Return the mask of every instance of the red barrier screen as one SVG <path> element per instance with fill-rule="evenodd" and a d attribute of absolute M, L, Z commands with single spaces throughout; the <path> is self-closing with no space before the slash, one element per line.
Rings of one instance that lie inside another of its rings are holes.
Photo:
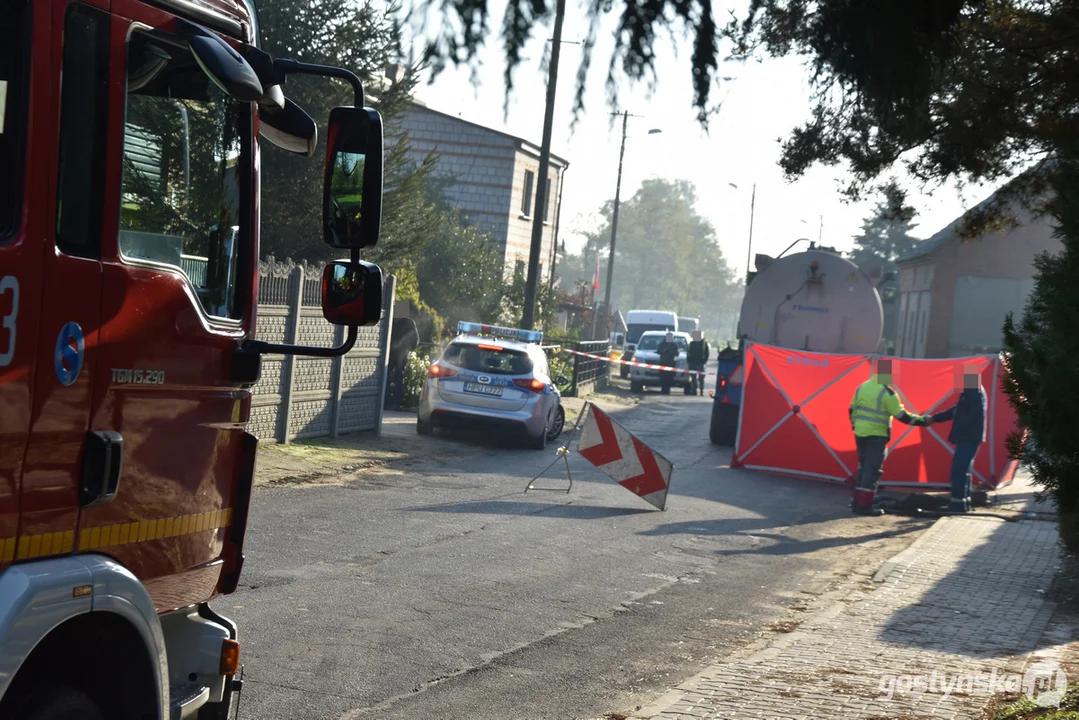
<path fill-rule="evenodd" d="M 826 354 L 791 350 L 747 342 L 739 427 L 732 466 L 809 478 L 852 483 L 858 460 L 847 411 L 857 387 L 869 378 L 879 358 L 874 356 Z M 952 408 L 958 397 L 964 366 L 977 365 L 988 396 L 987 440 L 980 447 L 973 466 L 974 486 L 992 490 L 1010 481 L 1016 469 L 1005 448 L 1005 439 L 1016 427 L 1016 417 L 1001 387 L 1001 364 L 998 356 L 980 356 L 964 358 L 928 359 L 892 358 L 893 385 L 909 412 L 924 415 Z M 885 486 L 948 487 L 953 447 L 947 440 L 952 423 L 939 423 L 927 428 L 915 428 L 893 420 L 892 437 L 880 484 Z"/>

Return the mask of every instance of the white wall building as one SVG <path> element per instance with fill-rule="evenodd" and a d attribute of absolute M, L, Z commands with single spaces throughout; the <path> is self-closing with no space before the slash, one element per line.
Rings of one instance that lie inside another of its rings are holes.
<path fill-rule="evenodd" d="M 444 113 L 415 102 L 402 121 L 402 129 L 408 132 L 412 159 L 419 164 L 432 150 L 439 156 L 436 174 L 453 179 L 446 193 L 471 225 L 489 232 L 502 249 L 507 275 L 512 274 L 517 261 L 527 264 L 530 251 L 540 148 L 521 138 Z M 545 281 L 549 276 L 557 235 L 562 177 L 569 163 L 552 153 L 544 209 L 540 280 Z"/>

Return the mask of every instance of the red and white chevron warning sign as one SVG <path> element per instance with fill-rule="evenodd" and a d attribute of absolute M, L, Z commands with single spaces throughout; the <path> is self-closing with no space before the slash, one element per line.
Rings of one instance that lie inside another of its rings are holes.
<path fill-rule="evenodd" d="M 666 501 L 673 464 L 638 439 L 594 405 L 589 404 L 588 416 L 584 424 L 578 446 L 579 454 L 625 488 L 661 510 L 665 510 Z"/>

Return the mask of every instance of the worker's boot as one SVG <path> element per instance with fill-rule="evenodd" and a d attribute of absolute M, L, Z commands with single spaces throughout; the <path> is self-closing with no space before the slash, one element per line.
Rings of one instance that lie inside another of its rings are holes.
<path fill-rule="evenodd" d="M 873 507 L 873 502 L 875 498 L 875 491 L 861 488 L 856 488 L 851 507 L 853 514 L 865 516 L 879 516 L 884 514 L 883 509 Z"/>
<path fill-rule="evenodd" d="M 953 513 L 964 513 L 969 511 L 969 504 L 967 500 L 963 498 L 958 498 L 952 497 L 947 508 L 947 511 Z"/>

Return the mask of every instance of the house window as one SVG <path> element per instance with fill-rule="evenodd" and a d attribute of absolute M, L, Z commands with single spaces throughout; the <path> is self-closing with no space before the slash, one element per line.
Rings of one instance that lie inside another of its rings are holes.
<path fill-rule="evenodd" d="M 531 217 L 531 209 L 532 195 L 534 180 L 534 172 L 526 169 L 524 177 L 524 183 L 521 210 L 521 214 L 526 217 Z"/>

